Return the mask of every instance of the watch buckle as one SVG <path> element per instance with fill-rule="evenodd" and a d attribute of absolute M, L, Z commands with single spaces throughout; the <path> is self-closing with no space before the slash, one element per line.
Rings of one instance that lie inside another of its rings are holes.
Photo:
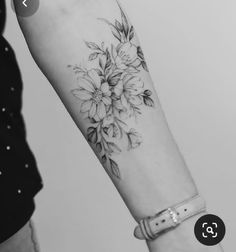
<path fill-rule="evenodd" d="M 179 216 L 174 208 L 168 208 L 166 211 L 168 212 L 173 223 L 173 226 L 171 227 L 175 227 L 178 226 L 181 222 L 181 218 L 180 220 Z"/>

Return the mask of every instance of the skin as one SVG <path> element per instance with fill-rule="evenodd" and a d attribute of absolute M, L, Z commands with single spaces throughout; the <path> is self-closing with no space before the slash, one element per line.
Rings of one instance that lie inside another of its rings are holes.
<path fill-rule="evenodd" d="M 87 70 L 98 66 L 97 58 L 92 64 L 88 59 L 92 52 L 84 42 L 87 41 L 99 44 L 103 42 L 107 45 L 116 45 L 120 43 L 111 31 L 108 23 L 104 22 L 104 19 L 114 24 L 115 18 L 121 22 L 121 11 L 116 1 L 112 0 L 57 0 L 41 0 L 40 8 L 33 16 L 26 18 L 17 17 L 28 45 L 34 59 L 57 93 L 81 132 L 88 140 L 88 129 L 91 125 L 91 118 L 85 117 L 81 111 L 83 100 L 73 95 L 73 90 L 78 90 L 82 80 L 67 66 L 74 66 L 84 62 Z M 135 129 L 142 137 L 142 144 L 133 139 L 132 144 L 136 143 L 136 148 L 127 151 L 127 139 L 113 139 L 119 146 L 119 154 L 112 153 L 110 157 L 117 163 L 119 175 L 112 173 L 109 164 L 102 162 L 102 156 L 96 147 L 93 141 L 89 143 L 95 154 L 102 163 L 105 170 L 111 179 L 136 222 L 149 215 L 153 215 L 166 208 L 198 194 L 196 186 L 169 129 L 150 75 L 145 67 L 139 67 L 139 72 L 133 75 L 137 75 L 145 85 L 145 89 L 150 91 L 153 106 L 140 105 L 141 113 L 137 120 L 122 119 L 127 125 L 129 129 Z M 169 232 L 152 242 L 147 242 L 149 251 L 182 252 L 217 252 L 222 250 L 219 246 L 207 247 L 200 244 L 193 235 L 193 226 L 200 215 L 185 222 L 177 228 Z M 119 59 L 117 65 L 125 71 L 123 55 L 130 56 L 126 65 L 134 64 L 134 48 L 127 44 L 122 50 L 118 50 Z M 140 46 L 136 33 L 131 41 L 136 47 Z"/>

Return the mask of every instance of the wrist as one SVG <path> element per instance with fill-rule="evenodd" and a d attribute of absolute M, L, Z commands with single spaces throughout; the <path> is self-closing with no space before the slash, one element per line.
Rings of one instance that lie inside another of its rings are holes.
<path fill-rule="evenodd" d="M 220 252 L 224 251 L 219 247 L 221 246 L 215 246 L 209 247 L 202 244 L 197 240 L 194 234 L 194 226 L 197 220 L 206 213 L 206 212 L 197 215 L 185 221 L 180 225 L 176 228 L 167 232 L 156 239 L 151 241 L 147 241 L 147 245 L 149 249 L 150 252 L 175 252 L 179 251 L 184 252 Z"/>

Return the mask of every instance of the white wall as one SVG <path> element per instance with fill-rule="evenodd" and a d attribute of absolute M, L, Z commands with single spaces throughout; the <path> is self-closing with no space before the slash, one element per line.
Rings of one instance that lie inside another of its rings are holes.
<path fill-rule="evenodd" d="M 227 227 L 227 234 L 223 243 L 226 251 L 232 251 L 234 247 L 233 236 L 236 232 L 235 201 L 234 194 L 236 190 L 235 175 L 236 151 L 236 85 L 236 35 L 235 31 L 236 19 L 235 11 L 236 5 L 235 0 L 197 0 L 170 0 L 160 1 L 122 0 L 124 5 L 139 34 L 152 76 L 155 83 L 170 126 L 192 172 L 200 190 L 208 201 L 209 210 L 223 218 Z M 54 92 L 33 61 L 27 49 L 12 10 L 8 8 L 8 21 L 6 35 L 17 53 L 24 80 L 24 113 L 28 130 L 28 139 L 35 154 L 45 183 L 44 189 L 37 197 L 37 211 L 34 216 L 38 229 L 38 234 L 43 252 L 86 251 L 99 251 L 108 252 L 133 251 L 140 252 L 147 251 L 144 243 L 136 240 L 131 236 L 135 223 L 112 184 L 72 121 Z"/>

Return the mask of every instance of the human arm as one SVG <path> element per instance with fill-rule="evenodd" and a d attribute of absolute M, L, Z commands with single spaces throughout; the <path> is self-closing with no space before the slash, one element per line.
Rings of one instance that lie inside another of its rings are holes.
<path fill-rule="evenodd" d="M 121 11 L 115 1 L 88 1 L 56 1 L 41 1 L 40 9 L 34 16 L 24 19 L 19 19 L 29 47 L 36 61 L 55 89 L 79 128 L 90 144 L 120 193 L 134 218 L 138 220 L 148 215 L 152 215 L 160 210 L 197 194 L 197 190 L 169 130 L 151 79 L 144 62 L 137 37 L 132 35 L 130 22 L 129 26 L 129 38 L 120 38 L 122 32 L 117 34 L 110 22 L 114 25 L 116 19 L 121 23 Z M 171 239 L 177 241 L 176 237 L 188 236 L 193 225 L 191 220 L 172 232 L 162 236 L 159 240 L 149 244 L 154 252 L 159 246 L 159 251 L 173 251 L 175 244 L 168 244 Z M 200 245 L 189 238 L 188 243 L 192 251 Z M 114 71 L 105 66 L 109 59 L 115 66 Z M 137 121 L 132 118 L 127 117 L 127 113 L 137 114 Z M 100 68 L 98 57 L 102 60 Z M 98 56 L 93 53 L 101 51 Z M 185 245 L 182 237 L 181 244 Z M 104 41 L 104 49 L 101 47 Z M 96 73 L 93 69 L 99 69 Z M 97 45 L 100 49 L 95 50 Z M 123 24 L 127 23 L 123 19 Z"/>

